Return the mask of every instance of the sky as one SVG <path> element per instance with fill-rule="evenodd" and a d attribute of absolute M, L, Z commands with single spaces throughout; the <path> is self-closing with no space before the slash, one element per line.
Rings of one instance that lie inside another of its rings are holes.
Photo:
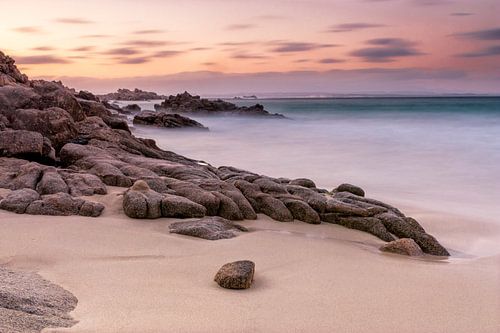
<path fill-rule="evenodd" d="M 121 87 L 149 89 L 169 93 L 186 90 L 205 95 L 252 93 L 310 94 L 319 93 L 339 94 L 358 93 L 500 93 L 500 0 L 259 0 L 163 0 L 88 0 L 84 1 L 64 0 L 0 0 L 0 50 L 15 58 L 20 69 L 31 77 L 60 80 L 70 86 L 95 92 L 107 92 Z"/>

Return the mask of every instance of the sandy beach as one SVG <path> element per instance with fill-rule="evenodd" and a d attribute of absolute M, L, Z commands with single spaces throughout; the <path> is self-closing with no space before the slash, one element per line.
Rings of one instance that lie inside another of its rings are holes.
<path fill-rule="evenodd" d="M 500 328 L 500 256 L 481 257 L 461 254 L 459 248 L 450 248 L 457 254 L 446 260 L 418 259 L 378 252 L 378 248 L 383 242 L 368 234 L 330 224 L 312 225 L 296 221 L 289 223 L 276 222 L 261 214 L 258 220 L 241 222 L 251 230 L 229 240 L 210 241 L 168 233 L 168 226 L 175 219 L 141 220 L 128 219 L 122 212 L 120 192 L 124 189 L 112 188 L 109 195 L 91 197 L 106 204 L 106 210 L 100 218 L 18 215 L 0 210 L 0 263 L 11 269 L 37 271 L 44 277 L 72 292 L 78 299 L 77 309 L 71 313 L 79 323 L 68 329 L 47 329 L 43 332 L 333 332 L 498 332 Z M 250 259 L 256 263 L 255 281 L 250 289 L 243 291 L 223 290 L 212 279 L 217 270 L 224 263 L 240 259 Z M 440 234 L 438 230 L 432 230 L 446 243 L 465 244 L 458 234 Z M 418 216 L 425 226 L 432 226 L 437 216 Z"/>

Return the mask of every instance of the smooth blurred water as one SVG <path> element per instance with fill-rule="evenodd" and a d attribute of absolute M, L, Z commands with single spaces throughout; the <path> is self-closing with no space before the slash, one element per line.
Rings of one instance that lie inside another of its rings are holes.
<path fill-rule="evenodd" d="M 229 165 L 276 177 L 305 177 L 313 179 L 318 186 L 330 189 L 343 182 L 349 182 L 363 187 L 370 196 L 387 199 L 391 202 L 408 203 L 422 208 L 500 224 L 500 98 L 365 98 L 343 99 L 309 99 L 239 100 L 234 102 L 241 105 L 262 103 L 268 111 L 285 114 L 289 119 L 244 118 L 238 117 L 193 117 L 209 127 L 210 131 L 171 130 L 142 127 L 135 129 L 137 135 L 155 138 L 161 147 L 189 157 L 206 161 L 215 166 Z M 143 103 L 142 107 L 152 109 L 152 103 Z"/>

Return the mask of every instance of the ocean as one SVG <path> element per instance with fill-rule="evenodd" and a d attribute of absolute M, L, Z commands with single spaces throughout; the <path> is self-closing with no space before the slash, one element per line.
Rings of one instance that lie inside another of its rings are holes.
<path fill-rule="evenodd" d="M 135 128 L 135 135 L 157 139 L 158 146 L 192 158 L 202 160 L 216 166 L 229 165 L 274 177 L 309 178 L 315 181 L 318 187 L 332 189 L 345 182 L 361 186 L 370 197 L 381 199 L 393 204 L 417 207 L 422 210 L 500 226 L 500 97 L 386 98 L 292 99 L 230 100 L 238 105 L 263 104 L 268 112 L 284 114 L 288 119 L 249 118 L 229 116 L 225 117 L 191 117 L 209 127 L 211 131 L 171 130 L 142 127 Z M 153 102 L 140 103 L 143 109 L 153 109 Z"/>

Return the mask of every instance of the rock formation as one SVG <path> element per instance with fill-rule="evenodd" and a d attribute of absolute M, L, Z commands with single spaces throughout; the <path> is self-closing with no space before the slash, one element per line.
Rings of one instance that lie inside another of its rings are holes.
<path fill-rule="evenodd" d="M 156 94 L 158 93 L 145 91 L 135 88 L 134 90 L 124 89 L 118 89 L 117 92 L 100 95 L 98 96 L 101 100 L 106 101 L 114 100 L 129 101 L 141 101 L 158 100 L 165 99 L 167 96 L 161 95 Z"/>
<path fill-rule="evenodd" d="M 397 240 L 390 242 L 380 247 L 381 251 L 411 256 L 421 256 L 424 254 L 422 250 L 418 244 L 412 239 L 408 238 L 402 238 Z"/>
<path fill-rule="evenodd" d="M 14 191 L 0 201 L 0 207 L 20 213 L 98 216 L 104 207 L 89 201 L 74 197 L 106 193 L 106 185 L 130 188 L 124 195 L 123 205 L 125 214 L 133 218 L 188 217 L 217 216 L 230 220 L 256 219 L 259 212 L 284 223 L 298 220 L 312 224 L 328 222 L 370 233 L 387 242 L 400 238 L 412 238 L 425 253 L 445 256 L 449 253 L 435 238 L 427 233 L 414 219 L 407 217 L 395 207 L 367 197 L 360 187 L 345 184 L 330 192 L 319 188 L 310 179 L 294 179 L 274 178 L 227 166 L 216 168 L 204 162 L 190 159 L 158 148 L 153 140 L 138 138 L 131 134 L 126 122 L 117 112 L 86 93 L 77 93 L 58 82 L 30 81 L 17 71 L 12 59 L 0 53 L 0 68 L 3 79 L 0 88 L 0 186 Z M 191 104 L 195 106 L 194 110 L 248 112 L 224 101 L 208 101 L 185 93 L 168 99 L 163 103 L 165 107 L 190 111 Z"/>
<path fill-rule="evenodd" d="M 140 125 L 149 125 L 158 127 L 169 128 L 188 128 L 209 129 L 200 123 L 194 120 L 184 116 L 178 114 L 174 114 L 163 112 L 147 111 L 143 111 L 134 116 L 133 123 Z"/>
<path fill-rule="evenodd" d="M 239 232 L 247 232 L 246 228 L 220 217 L 206 217 L 201 219 L 192 221 L 182 222 L 177 222 L 170 225 L 170 232 L 190 236 L 211 240 L 227 239 L 236 237 Z"/>
<path fill-rule="evenodd" d="M 248 289 L 252 285 L 255 269 L 255 265 L 252 261 L 246 260 L 239 261 L 233 262 L 223 265 L 220 269 L 216 274 L 214 279 L 221 287 L 229 289 Z"/>
<path fill-rule="evenodd" d="M 283 118 L 285 116 L 278 114 L 272 114 L 265 110 L 262 105 L 258 104 L 248 107 L 239 107 L 232 103 L 224 101 L 220 99 L 213 100 L 202 98 L 199 96 L 194 96 L 186 92 L 174 96 L 172 95 L 167 98 L 160 104 L 155 104 L 155 110 L 173 113 L 185 113 L 207 115 L 229 115 L 252 116 L 263 116 Z"/>

